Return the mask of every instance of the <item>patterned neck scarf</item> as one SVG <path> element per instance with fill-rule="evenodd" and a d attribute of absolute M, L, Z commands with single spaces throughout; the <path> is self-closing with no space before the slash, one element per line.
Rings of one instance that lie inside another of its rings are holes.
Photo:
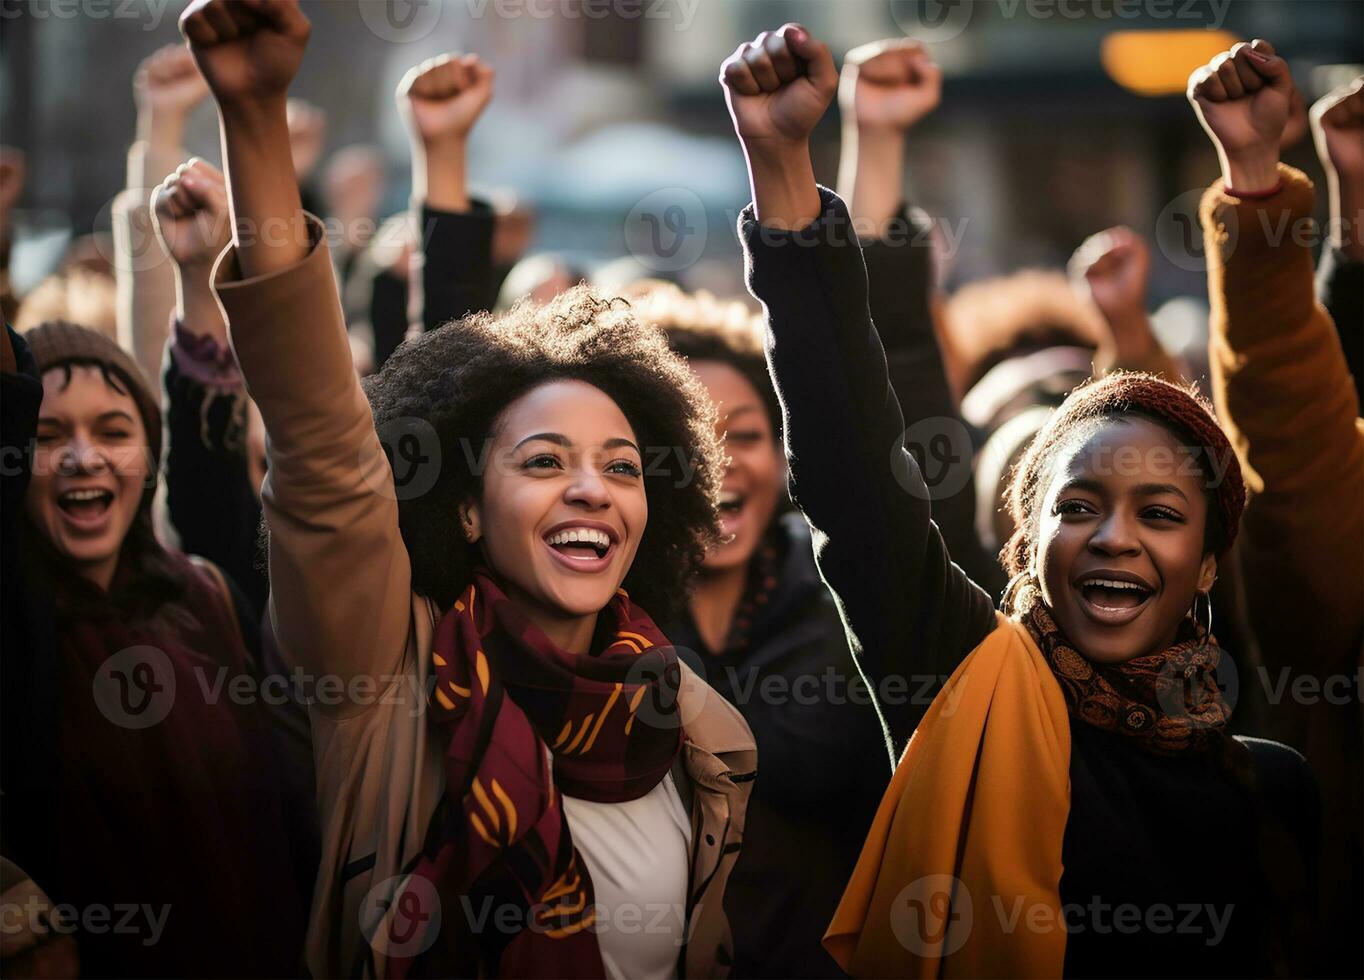
<path fill-rule="evenodd" d="M 1038 587 L 1025 583 L 1015 603 L 1021 621 L 1033 635 L 1063 691 L 1071 717 L 1098 728 L 1131 737 L 1146 751 L 1168 756 L 1202 752 L 1228 741 L 1226 727 L 1232 713 L 1214 674 L 1222 655 L 1214 637 L 1201 626 L 1186 618 L 1176 643 L 1160 653 L 1137 657 L 1118 664 L 1097 664 L 1085 658 L 1066 638 L 1043 601 Z"/>
<path fill-rule="evenodd" d="M 557 647 L 515 607 L 484 569 L 437 627 L 433 657 L 435 681 L 430 697 L 430 720 L 445 747 L 446 794 L 431 820 L 423 852 L 413 872 L 394 897 L 372 943 L 387 959 L 388 976 L 407 976 L 419 956 L 437 941 L 428 931 L 438 927 L 441 941 L 420 969 L 493 977 L 602 977 L 604 972 L 595 931 L 594 893 L 586 865 L 573 845 L 559 793 L 598 802 L 620 802 L 643 797 L 663 779 L 679 754 L 684 737 L 677 709 L 681 670 L 673 649 L 649 617 L 620 590 L 601 615 L 615 620 L 608 644 L 598 653 L 576 656 Z M 486 909 L 480 929 L 472 923 Z"/>

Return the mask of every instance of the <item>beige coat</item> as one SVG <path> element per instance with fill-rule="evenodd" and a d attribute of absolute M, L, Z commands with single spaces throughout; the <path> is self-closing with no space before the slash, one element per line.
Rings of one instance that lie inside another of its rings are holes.
<path fill-rule="evenodd" d="M 382 915 L 420 850 L 433 812 L 444 793 L 443 745 L 431 735 L 424 713 L 437 609 L 412 591 L 410 562 L 400 534 L 391 473 L 354 370 L 327 246 L 319 242 L 302 263 L 277 273 L 243 281 L 230 248 L 220 260 L 214 277 L 240 367 L 267 427 L 269 471 L 261 494 L 270 531 L 271 624 L 287 663 L 319 681 L 311 714 L 323 848 L 307 942 L 307 966 L 315 977 L 372 976 L 384 973 L 383 943 L 366 937 L 389 935 Z M 678 963 L 683 976 L 725 976 L 733 956 L 722 903 L 725 885 L 738 853 L 757 750 L 743 716 L 690 671 L 685 671 L 680 703 L 687 736 L 677 770 L 683 799 L 690 798 L 693 838 L 688 899 L 688 941 Z M 463 908 L 442 908 L 443 916 L 465 915 Z"/>

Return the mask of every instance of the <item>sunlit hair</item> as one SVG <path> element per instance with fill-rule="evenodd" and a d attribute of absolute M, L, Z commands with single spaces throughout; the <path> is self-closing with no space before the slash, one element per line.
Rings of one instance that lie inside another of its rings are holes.
<path fill-rule="evenodd" d="M 688 293 L 670 283 L 648 280 L 632 285 L 625 293 L 639 319 L 663 330 L 672 349 L 689 361 L 711 361 L 725 364 L 739 372 L 757 391 L 779 441 L 782 429 L 781 409 L 767 370 L 763 347 L 764 327 L 762 317 L 740 302 L 721 300 L 705 290 Z"/>
<path fill-rule="evenodd" d="M 116 288 L 113 276 L 78 266 L 73 266 L 63 272 L 52 275 L 43 280 L 21 300 L 14 324 L 16 330 L 23 334 L 44 322 L 61 320 L 81 324 L 117 341 L 116 313 L 117 309 Z"/>
<path fill-rule="evenodd" d="M 1245 501 L 1245 490 L 1240 466 L 1228 439 L 1215 420 L 1212 407 L 1190 386 L 1176 385 L 1148 373 L 1116 372 L 1077 388 L 1047 421 L 1013 471 L 1007 495 L 1007 506 L 1015 527 L 1012 535 L 999 556 L 1008 575 L 1016 577 L 1035 568 L 1042 507 L 1059 457 L 1109 418 L 1143 418 L 1167 429 L 1187 448 L 1200 468 L 1209 505 L 1203 552 L 1222 556 L 1234 543 Z M 1226 469 L 1216 483 L 1206 461 L 1211 455 Z"/>
<path fill-rule="evenodd" d="M 959 377 L 954 379 L 964 392 L 981 379 L 991 368 L 1007 358 L 1055 346 L 1098 347 L 1106 329 L 1096 308 L 1075 293 L 1065 274 L 1041 270 L 1023 270 L 1012 275 L 980 281 L 964 286 L 951 296 L 943 310 L 947 342 Z"/>
<path fill-rule="evenodd" d="M 399 501 L 400 528 L 412 562 L 414 589 L 446 609 L 468 582 L 481 555 L 465 540 L 459 521 L 460 504 L 482 496 L 482 469 L 498 417 L 515 400 L 543 383 L 578 380 L 598 388 L 614 400 L 632 426 L 643 453 L 644 485 L 649 507 L 648 527 L 623 587 L 654 617 L 664 616 L 685 601 L 685 584 L 719 538 L 717 502 L 722 474 L 722 450 L 714 431 L 715 413 L 705 391 L 680 358 L 669 350 L 661 332 L 642 323 L 624 298 L 606 299 L 579 285 L 541 306 L 524 301 L 503 314 L 478 313 L 403 344 L 365 386 L 379 432 L 403 419 L 419 419 L 433 426 L 439 441 L 439 474 L 430 491 Z"/>

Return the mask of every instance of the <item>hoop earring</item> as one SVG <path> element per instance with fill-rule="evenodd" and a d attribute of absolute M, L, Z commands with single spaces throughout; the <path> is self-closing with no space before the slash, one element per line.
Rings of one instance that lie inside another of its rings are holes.
<path fill-rule="evenodd" d="M 1190 612 L 1190 616 L 1197 625 L 1203 625 L 1205 632 L 1205 636 L 1211 636 L 1213 623 L 1211 595 L 1209 591 L 1205 592 L 1201 591 L 1196 593 Z M 1206 624 L 1199 624 L 1199 599 L 1205 600 L 1206 610 Z"/>

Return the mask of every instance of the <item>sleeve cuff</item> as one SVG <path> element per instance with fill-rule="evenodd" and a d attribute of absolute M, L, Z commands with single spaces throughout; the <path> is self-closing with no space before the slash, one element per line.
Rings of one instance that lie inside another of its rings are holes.
<path fill-rule="evenodd" d="M 195 334 L 188 331 L 181 322 L 172 315 L 172 341 L 170 347 L 171 355 L 181 375 L 206 386 L 221 388 L 239 387 L 243 382 L 230 346 L 221 344 L 212 336 Z"/>
<path fill-rule="evenodd" d="M 1299 170 L 1279 163 L 1279 187 L 1263 196 L 1259 194 L 1239 196 L 1229 189 L 1222 178 L 1215 181 L 1204 194 L 1200 206 L 1200 217 L 1204 229 L 1216 232 L 1214 243 L 1220 248 L 1224 262 L 1234 250 L 1238 254 L 1270 250 L 1301 241 L 1303 235 L 1294 228 L 1299 221 L 1311 219 L 1315 202 L 1315 189 L 1310 179 Z"/>

